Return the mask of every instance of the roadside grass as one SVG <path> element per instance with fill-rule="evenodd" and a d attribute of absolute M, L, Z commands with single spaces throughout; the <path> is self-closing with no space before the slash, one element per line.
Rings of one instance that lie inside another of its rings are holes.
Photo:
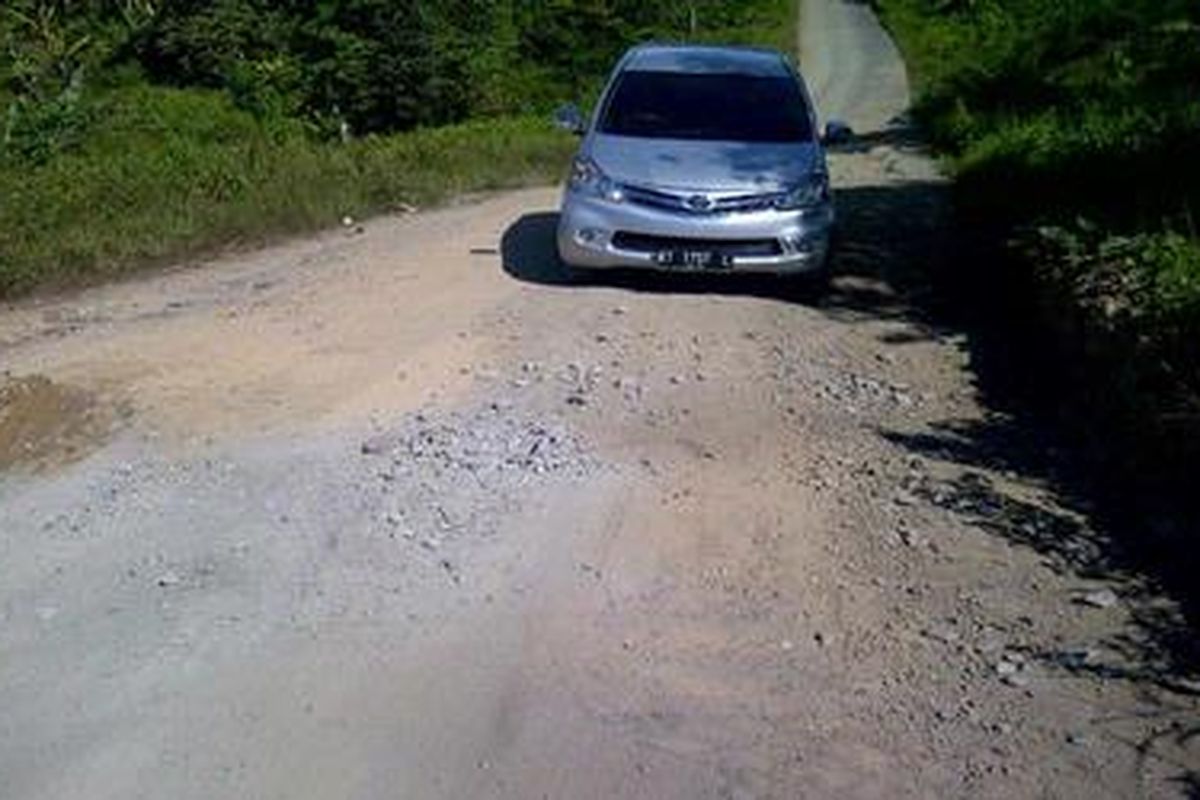
<path fill-rule="evenodd" d="M 406 204 L 424 206 L 462 193 L 557 181 L 575 142 L 540 119 L 516 117 L 474 121 L 450 127 L 363 138 L 342 144 L 313 140 L 299 123 L 285 119 L 261 120 L 236 108 L 223 93 L 142 86 L 120 90 L 105 97 L 92 131 L 81 148 L 38 165 L 0 168 L 0 296 L 13 297 L 33 290 L 100 281 L 136 268 L 232 245 L 260 242 L 275 236 L 331 226 L 347 215 L 357 218 Z"/>
<path fill-rule="evenodd" d="M 918 88 L 917 114 L 954 175 L 960 212 L 975 226 L 985 228 L 1046 294 L 1069 306 L 1048 314 L 1090 318 L 1086 326 L 1138 344 L 1119 353 L 1137 352 L 1139 380 L 1115 386 L 1132 407 L 1146 408 L 1143 385 L 1161 396 L 1170 382 L 1172 415 L 1190 405 L 1200 431 L 1200 363 L 1194 343 L 1200 331 L 1200 243 L 1195 214 L 1200 212 L 1200 55 L 1200 7 L 1180 0 L 1097 0 L 1084 4 L 1053 0 L 979 0 L 967 3 L 920 0 L 878 0 L 878 6 L 913 68 Z M 1098 347 L 1095 378 L 1114 373 Z"/>

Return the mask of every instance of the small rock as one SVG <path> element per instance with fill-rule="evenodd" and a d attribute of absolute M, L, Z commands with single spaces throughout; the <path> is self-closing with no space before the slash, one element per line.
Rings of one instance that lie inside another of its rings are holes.
<path fill-rule="evenodd" d="M 179 585 L 182 581 L 181 577 L 174 570 L 168 570 L 160 575 L 157 579 L 156 582 L 159 587 L 166 588 Z"/>
<path fill-rule="evenodd" d="M 948 626 L 937 625 L 920 631 L 925 637 L 945 644 L 954 644 L 960 641 L 960 634 L 954 629 Z"/>
<path fill-rule="evenodd" d="M 785 652 L 791 652 L 794 648 L 794 643 L 789 640 L 785 640 L 780 643 L 780 648 Z"/>
<path fill-rule="evenodd" d="M 355 225 L 355 219 L 351 216 L 347 215 L 342 218 L 341 222 L 344 227 L 349 228 Z"/>
<path fill-rule="evenodd" d="M 1027 687 L 1028 681 L 1028 675 L 1024 672 L 1023 665 L 1015 660 L 1011 660 L 1009 655 L 1005 657 L 1006 658 L 995 665 L 995 671 L 1001 681 L 1007 685 L 1019 688 Z"/>
<path fill-rule="evenodd" d="M 1080 648 L 1082 649 L 1070 650 L 1061 653 L 1054 659 L 1058 664 L 1068 669 L 1080 669 L 1097 663 L 1100 659 L 1098 651 L 1088 648 Z"/>
<path fill-rule="evenodd" d="M 1110 589 L 1103 589 L 1096 591 L 1087 593 L 1080 598 L 1080 602 L 1086 605 L 1104 609 L 1111 608 L 1117 605 L 1119 601 L 1118 596 Z"/>
<path fill-rule="evenodd" d="M 566 399 L 566 404 L 575 407 L 583 407 L 587 405 L 587 399 L 579 394 L 571 394 Z"/>
<path fill-rule="evenodd" d="M 602 579 L 603 575 L 600 569 L 588 563 L 580 563 L 579 567 L 580 571 L 593 577 L 597 580 Z"/>
<path fill-rule="evenodd" d="M 821 646 L 824 646 L 827 642 L 825 635 L 820 632 L 814 634 L 813 638 L 816 643 Z"/>

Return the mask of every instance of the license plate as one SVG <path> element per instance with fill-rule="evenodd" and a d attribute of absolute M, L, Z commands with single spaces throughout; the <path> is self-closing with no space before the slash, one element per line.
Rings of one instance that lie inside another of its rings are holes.
<path fill-rule="evenodd" d="M 655 253 L 654 260 L 659 266 L 684 271 L 696 271 L 729 269 L 732 265 L 732 257 L 718 252 L 706 250 L 668 250 Z"/>

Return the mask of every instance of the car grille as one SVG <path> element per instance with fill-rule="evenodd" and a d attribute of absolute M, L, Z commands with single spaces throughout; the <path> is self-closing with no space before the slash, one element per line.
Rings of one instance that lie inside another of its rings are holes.
<path fill-rule="evenodd" d="M 709 251 L 728 256 L 768 257 L 781 255 L 782 251 L 778 241 L 774 239 L 752 239 L 744 240 L 685 238 L 649 235 L 619 231 L 612 237 L 612 244 L 616 249 L 642 253 L 653 253 L 677 250 L 686 250 Z"/>
<path fill-rule="evenodd" d="M 772 209 L 781 196 L 780 193 L 757 194 L 728 196 L 713 196 L 702 193 L 678 194 L 624 184 L 621 188 L 627 202 L 655 208 L 697 215 L 761 211 Z"/>

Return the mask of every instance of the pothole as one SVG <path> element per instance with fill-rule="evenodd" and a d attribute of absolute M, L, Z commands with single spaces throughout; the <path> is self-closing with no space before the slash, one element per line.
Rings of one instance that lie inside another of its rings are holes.
<path fill-rule="evenodd" d="M 114 420 L 112 409 L 100 404 L 94 394 L 81 388 L 62 385 L 38 374 L 19 377 L 4 375 L 0 377 L 0 471 L 15 469 L 41 471 L 77 461 L 99 448 L 108 439 Z"/>

